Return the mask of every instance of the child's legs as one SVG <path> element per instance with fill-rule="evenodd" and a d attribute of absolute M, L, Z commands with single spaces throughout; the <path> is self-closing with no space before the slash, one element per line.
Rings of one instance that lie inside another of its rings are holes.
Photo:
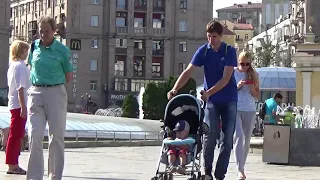
<path fill-rule="evenodd" d="M 169 165 L 173 165 L 175 163 L 176 159 L 176 153 L 177 153 L 175 149 L 173 148 L 169 148 L 167 155 L 168 153 L 168 159 Z"/>
<path fill-rule="evenodd" d="M 185 165 L 187 164 L 187 151 L 189 150 L 184 148 L 180 150 L 179 153 L 180 165 L 184 166 Z"/>

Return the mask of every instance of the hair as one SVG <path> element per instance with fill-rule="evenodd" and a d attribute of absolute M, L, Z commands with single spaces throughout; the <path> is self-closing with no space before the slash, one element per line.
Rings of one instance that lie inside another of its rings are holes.
<path fill-rule="evenodd" d="M 209 22 L 206 26 L 206 32 L 209 33 L 214 33 L 214 32 L 218 34 L 219 35 L 221 35 L 223 32 L 223 26 L 217 21 L 213 20 Z"/>
<path fill-rule="evenodd" d="M 22 58 L 23 58 L 22 56 L 24 52 L 24 50 L 28 50 L 30 46 L 29 45 L 29 44 L 23 41 L 19 40 L 14 40 L 10 47 L 10 52 L 9 50 L 10 54 L 9 59 L 10 61 L 23 60 Z"/>
<path fill-rule="evenodd" d="M 278 92 L 279 93 L 275 93 L 273 97 L 274 99 L 278 98 L 279 99 L 283 99 L 283 98 L 282 94 Z"/>
<path fill-rule="evenodd" d="M 256 84 L 257 84 L 259 80 L 258 74 L 252 64 L 252 57 L 250 52 L 244 51 L 240 53 L 239 56 L 238 61 L 239 61 L 244 58 L 249 59 L 251 64 L 248 68 L 247 72 L 248 78 L 248 79 L 253 81 L 255 85 Z"/>
<path fill-rule="evenodd" d="M 46 23 L 50 24 L 50 25 L 52 29 L 52 30 L 56 30 L 57 27 L 55 19 L 48 15 L 43 15 L 45 16 L 41 16 L 38 20 L 38 25 L 40 26 L 42 24 Z"/>

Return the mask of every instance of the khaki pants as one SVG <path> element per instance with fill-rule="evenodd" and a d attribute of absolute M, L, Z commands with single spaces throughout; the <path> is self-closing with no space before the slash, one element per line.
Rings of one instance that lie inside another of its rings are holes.
<path fill-rule="evenodd" d="M 28 118 L 30 122 L 28 130 L 29 130 L 29 150 L 30 152 L 27 173 L 27 180 L 42 180 L 44 173 L 43 141 L 46 124 L 48 123 L 49 145 L 48 149 L 49 153 L 48 162 L 48 180 L 61 180 L 64 167 L 64 136 L 66 125 L 67 103 L 67 93 L 64 85 L 57 85 L 59 86 L 47 87 L 36 87 L 32 86 L 28 91 L 28 108 L 29 116 Z"/>

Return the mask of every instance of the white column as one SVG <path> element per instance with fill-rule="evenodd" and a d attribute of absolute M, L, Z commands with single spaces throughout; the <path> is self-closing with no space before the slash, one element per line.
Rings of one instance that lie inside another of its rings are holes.
<path fill-rule="evenodd" d="M 303 107 L 307 106 L 305 105 L 309 105 L 311 106 L 311 78 L 312 72 L 302 72 L 303 84 Z"/>

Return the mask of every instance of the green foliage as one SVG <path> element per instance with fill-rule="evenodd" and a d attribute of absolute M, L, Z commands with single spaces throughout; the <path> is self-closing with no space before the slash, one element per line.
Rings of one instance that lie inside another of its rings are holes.
<path fill-rule="evenodd" d="M 139 114 L 139 105 L 137 99 L 131 94 L 129 94 L 124 100 L 122 107 L 123 112 L 122 116 L 124 117 L 133 118 L 137 118 Z"/>
<path fill-rule="evenodd" d="M 157 85 L 156 84 L 151 82 L 152 83 L 147 84 L 145 91 L 143 95 L 143 107 L 142 107 L 144 115 L 144 119 L 152 119 L 156 120 L 163 119 L 164 111 L 165 113 L 165 108 L 168 102 L 167 95 L 168 92 L 172 89 L 174 85 L 177 80 L 177 78 L 170 76 L 167 82 L 161 83 Z M 190 78 L 186 85 L 178 91 L 178 95 L 184 93 L 189 94 L 190 90 L 192 90 L 196 91 L 196 81 L 192 78 Z"/>
<path fill-rule="evenodd" d="M 267 38 L 260 41 L 261 45 L 261 49 L 256 49 L 256 52 L 254 56 L 254 63 L 255 67 L 268 67 L 271 65 L 277 64 L 276 63 L 276 46 L 272 44 L 272 41 Z"/>

